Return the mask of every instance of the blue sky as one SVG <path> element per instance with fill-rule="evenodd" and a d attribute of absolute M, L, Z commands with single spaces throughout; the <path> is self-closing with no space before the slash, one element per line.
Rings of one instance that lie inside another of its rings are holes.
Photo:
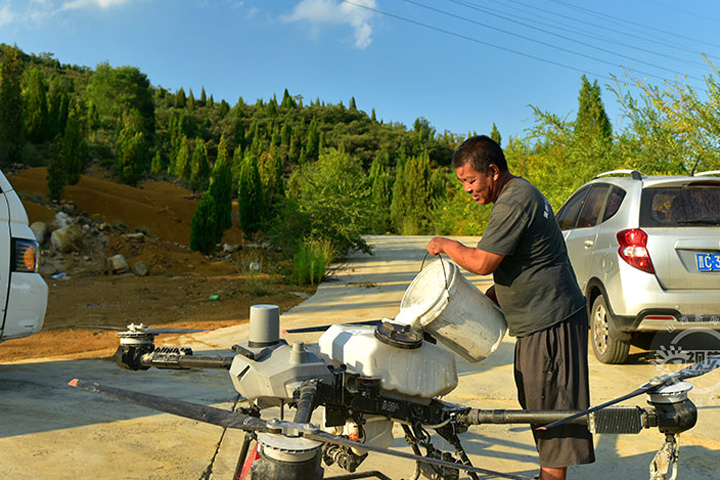
<path fill-rule="evenodd" d="M 225 99 L 233 106 L 241 96 L 249 103 L 279 95 L 287 88 L 292 95 L 302 95 L 306 103 L 317 98 L 329 103 L 345 103 L 354 96 L 358 107 L 388 122 L 399 122 L 411 127 L 416 117 L 426 117 L 437 131 L 488 133 L 495 122 L 504 138 L 524 135 L 533 124 L 532 105 L 570 119 L 574 118 L 582 73 L 604 86 L 630 71 L 654 84 L 687 75 L 687 82 L 702 90 L 703 76 L 712 72 L 700 54 L 705 53 L 720 66 L 720 1 L 673 2 L 669 0 L 607 0 L 600 2 L 573 0 L 35 0 L 0 0 L 0 42 L 15 44 L 27 53 L 51 52 L 62 62 L 93 67 L 106 60 L 113 66 L 131 65 L 140 68 L 153 83 L 174 91 L 181 87 L 199 96 L 201 86 L 217 100 Z M 602 96 L 614 127 L 621 128 L 624 122 L 613 93 L 605 89 Z"/>

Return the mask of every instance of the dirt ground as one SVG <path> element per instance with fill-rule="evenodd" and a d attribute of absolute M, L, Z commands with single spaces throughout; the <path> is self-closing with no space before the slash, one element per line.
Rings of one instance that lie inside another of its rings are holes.
<path fill-rule="evenodd" d="M 83 328 L 88 325 L 123 327 L 132 322 L 167 326 L 211 329 L 247 321 L 250 305 L 267 303 L 279 305 L 282 313 L 300 303 L 314 291 L 314 287 L 301 287 L 287 282 L 280 274 L 279 255 L 250 245 L 236 226 L 225 233 L 224 242 L 246 246 L 238 252 L 219 258 L 209 258 L 188 249 L 191 220 L 197 201 L 190 191 L 179 185 L 163 181 L 146 182 L 134 187 L 113 183 L 105 171 L 95 167 L 75 185 L 67 187 L 64 198 L 92 218 L 114 226 L 103 234 L 108 238 L 102 250 L 69 255 L 65 262 L 66 269 L 59 278 L 46 277 L 50 292 L 43 330 L 33 336 L 0 344 L 0 362 L 43 357 L 81 358 L 111 355 L 118 344 L 114 332 Z M 22 199 L 31 221 L 53 222 L 59 206 L 47 205 L 46 168 L 30 168 L 7 176 Z M 130 264 L 143 260 L 150 266 L 150 275 L 142 278 L 133 274 L 111 275 L 103 273 L 104 258 L 121 253 Z M 129 241 L 122 233 L 147 232 L 143 241 Z M 249 268 L 251 262 L 261 266 L 259 270 Z"/>

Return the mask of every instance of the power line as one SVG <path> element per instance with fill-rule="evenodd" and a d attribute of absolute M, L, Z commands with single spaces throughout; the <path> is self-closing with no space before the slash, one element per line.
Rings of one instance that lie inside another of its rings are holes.
<path fill-rule="evenodd" d="M 626 43 L 610 38 L 601 36 L 577 29 L 573 26 L 566 23 L 559 22 L 554 18 L 551 23 L 539 21 L 538 18 L 548 18 L 547 16 L 543 16 L 542 13 L 558 16 L 561 16 L 553 12 L 520 2 L 513 2 L 510 0 L 504 0 L 501 2 L 497 0 L 488 0 L 493 3 L 500 3 L 507 8 L 507 3 L 513 3 L 532 8 L 541 12 L 540 14 L 535 13 L 531 19 L 515 11 L 512 13 L 515 17 L 533 21 L 537 24 L 552 28 L 563 28 L 570 33 L 577 34 L 607 43 L 632 49 L 658 56 L 667 59 L 695 65 L 705 65 L 705 63 L 691 60 L 687 58 L 676 57 L 648 49 L 639 46 Z M 501 17 L 502 12 L 485 7 L 483 7 L 483 11 Z M 572 17 L 562 15 L 561 17 L 567 18 L 574 21 L 580 21 Z M 590 23 L 591 26 L 606 29 L 606 27 Z M 462 2 L 465 4 L 470 4 L 470 2 Z"/>
<path fill-rule="evenodd" d="M 511 3 L 542 12 L 558 17 L 567 19 L 571 21 L 618 34 L 623 36 L 632 38 L 643 41 L 648 41 L 648 37 L 635 34 L 631 31 L 612 28 L 612 26 L 602 25 L 561 13 L 552 11 L 530 4 L 515 0 L 503 0 L 503 2 L 498 2 L 498 0 L 487 0 L 496 3 Z M 601 15 L 615 22 L 623 22 L 643 28 L 655 30 L 663 34 L 662 39 L 655 37 L 651 40 L 656 44 L 697 55 L 699 52 L 677 44 L 674 44 L 663 41 L 668 37 L 674 37 L 679 38 L 679 36 L 670 32 L 666 32 L 622 19 L 603 14 L 590 15 L 597 17 Z M 712 55 L 708 55 L 709 57 L 720 58 Z"/>
<path fill-rule="evenodd" d="M 500 28 L 440 9 L 428 6 L 412 0 L 401 0 L 407 3 L 439 13 L 444 15 L 487 28 L 535 43 L 576 55 L 598 62 L 613 66 L 621 66 L 614 63 L 594 56 L 579 52 Z M 561 38 L 565 40 L 572 41 L 585 46 L 621 57 L 678 75 L 683 75 L 682 73 L 668 68 L 605 49 L 594 46 L 585 42 L 578 41 L 556 33 L 541 29 L 525 23 L 516 21 L 507 17 L 490 13 L 490 14 L 511 22 Z M 483 9 L 472 4 L 458 0 L 446 0 L 478 11 L 483 11 Z M 662 76 L 655 75 L 647 72 L 642 72 L 638 70 L 638 72 L 646 76 L 665 80 Z M 701 78 L 689 76 L 695 80 L 702 80 Z"/>
<path fill-rule="evenodd" d="M 438 27 L 404 17 L 399 15 L 384 11 L 348 0 L 340 0 L 344 3 L 351 5 L 408 23 L 469 41 L 494 48 L 511 53 L 542 62 L 551 64 L 585 74 L 590 74 L 595 77 L 607 80 L 612 80 L 609 76 L 603 75 L 591 72 L 558 62 L 519 51 L 464 35 Z"/>
<path fill-rule="evenodd" d="M 591 9 L 579 6 L 560 0 L 549 0 L 555 3 L 559 4 L 578 10 L 587 12 L 592 15 L 598 17 L 604 17 L 616 21 L 658 32 L 666 36 L 670 35 L 687 40 L 708 45 L 713 47 L 720 48 L 720 45 L 700 40 L 694 39 L 690 37 L 666 31 L 646 25 L 641 24 L 620 18 L 611 16 Z"/>

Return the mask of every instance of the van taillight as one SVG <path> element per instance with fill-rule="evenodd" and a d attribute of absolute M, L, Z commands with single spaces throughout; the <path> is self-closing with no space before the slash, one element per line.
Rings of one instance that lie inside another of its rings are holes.
<path fill-rule="evenodd" d="M 39 265 L 39 255 L 40 251 L 38 242 L 31 240 L 14 238 L 12 241 L 12 251 L 11 270 L 15 272 L 24 272 L 37 273 Z"/>
<path fill-rule="evenodd" d="M 642 229 L 627 229 L 617 233 L 617 238 L 619 245 L 618 253 L 623 260 L 630 265 L 640 270 L 650 273 L 655 273 L 647 248 L 647 235 Z"/>

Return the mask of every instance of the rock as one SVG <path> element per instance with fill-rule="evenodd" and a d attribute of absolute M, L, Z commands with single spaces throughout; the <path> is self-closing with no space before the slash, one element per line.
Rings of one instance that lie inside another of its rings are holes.
<path fill-rule="evenodd" d="M 227 253 L 233 253 L 238 251 L 242 249 L 242 245 L 225 243 L 223 245 L 223 251 Z"/>
<path fill-rule="evenodd" d="M 133 273 L 138 276 L 147 276 L 151 273 L 149 267 L 145 261 L 139 261 L 134 264 L 133 263 L 132 269 Z"/>
<path fill-rule="evenodd" d="M 59 271 L 55 265 L 51 264 L 44 264 L 39 266 L 39 272 L 42 276 L 46 277 L 49 277 L 59 272 Z"/>
<path fill-rule="evenodd" d="M 58 212 L 53 220 L 53 224 L 58 228 L 63 228 L 71 224 L 71 219 L 69 215 L 67 213 L 63 212 Z"/>
<path fill-rule="evenodd" d="M 33 222 L 30 226 L 30 228 L 33 232 L 36 239 L 41 245 L 44 241 L 48 231 L 47 223 L 36 221 L 38 222 Z"/>
<path fill-rule="evenodd" d="M 106 270 L 110 273 L 115 274 L 124 273 L 129 271 L 129 267 L 123 255 L 118 254 L 114 256 L 107 259 L 106 264 Z"/>
<path fill-rule="evenodd" d="M 68 253 L 81 250 L 84 235 L 81 228 L 74 224 L 71 224 L 53 231 L 51 235 L 51 243 L 56 250 L 63 253 Z"/>
<path fill-rule="evenodd" d="M 130 233 L 124 234 L 123 233 L 122 238 L 135 242 L 143 242 L 145 237 L 145 236 L 142 232 L 138 232 L 136 233 Z"/>

